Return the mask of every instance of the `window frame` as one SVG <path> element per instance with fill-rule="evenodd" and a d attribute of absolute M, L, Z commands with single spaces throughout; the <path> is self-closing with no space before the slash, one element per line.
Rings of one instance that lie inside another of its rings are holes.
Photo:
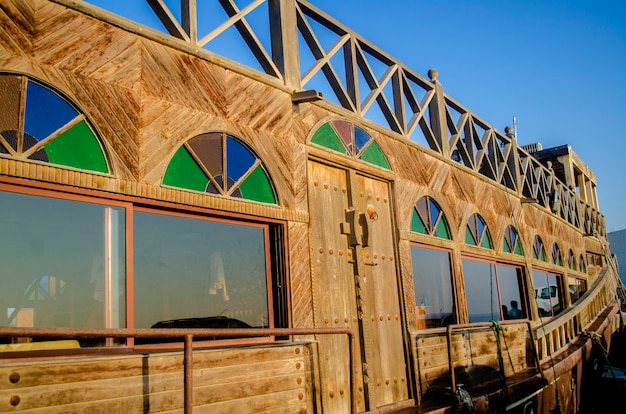
<path fill-rule="evenodd" d="M 494 258 L 490 258 L 468 254 L 461 254 L 461 261 L 462 274 L 464 286 L 466 281 L 465 268 L 462 263 L 467 260 L 469 261 L 487 263 L 495 269 L 496 290 L 500 304 L 499 311 L 500 317 L 499 321 L 520 319 L 518 320 L 530 319 L 530 311 L 528 303 L 528 285 L 525 267 L 520 263 L 498 260 Z M 521 318 L 506 318 L 503 312 L 502 305 L 503 307 L 502 299 L 501 284 L 500 280 L 499 267 L 505 267 L 512 268 L 517 270 L 518 286 L 519 300 L 520 298 L 519 308 L 522 312 Z M 481 322 L 471 322 L 470 317 L 469 304 L 467 294 L 467 288 L 465 288 L 465 309 L 467 313 L 467 319 L 469 323 L 483 323 Z"/>
<path fill-rule="evenodd" d="M 268 315 L 269 327 L 291 327 L 291 314 L 289 302 L 290 294 L 288 271 L 288 258 L 286 250 L 286 226 L 284 221 L 263 217 L 250 216 L 242 213 L 220 211 L 201 207 L 182 205 L 164 201 L 143 199 L 138 197 L 118 194 L 114 195 L 100 191 L 78 188 L 71 188 L 53 183 L 25 183 L 23 180 L 11 177 L 0 177 L 0 191 L 95 204 L 123 208 L 125 212 L 125 251 L 126 256 L 125 271 L 125 326 L 131 329 L 134 325 L 135 302 L 134 297 L 134 233 L 133 220 L 134 212 L 138 211 L 204 220 L 250 225 L 264 229 L 265 259 L 265 269 L 267 281 Z M 151 345 L 135 345 L 133 338 L 129 338 L 124 342 L 111 346 L 101 346 L 90 348 L 60 349 L 51 352 L 65 355 L 108 352 L 117 353 L 125 349 L 138 350 L 149 348 L 169 350 L 182 348 L 182 342 L 178 343 Z M 288 337 L 257 337 L 253 338 L 229 339 L 214 341 L 199 341 L 194 344 L 204 348 L 213 348 L 231 345 L 262 343 L 272 343 L 279 340 L 288 340 Z M 11 352 L 10 357 L 32 356 L 39 351 L 26 351 L 24 352 Z"/>
<path fill-rule="evenodd" d="M 414 247 L 429 250 L 434 250 L 448 254 L 448 263 L 450 275 L 450 292 L 452 303 L 452 313 L 451 313 L 453 324 L 459 323 L 459 313 L 457 289 L 456 290 L 457 282 L 454 274 L 453 257 L 453 252 L 451 249 L 429 245 L 421 243 L 410 241 L 409 244 L 410 249 Z M 414 296 L 416 315 L 417 317 L 417 301 L 415 289 L 415 277 L 412 270 L 413 264 L 413 255 L 411 250 L 411 274 L 413 282 Z M 447 325 L 443 325 L 439 327 L 417 327 L 421 331 L 432 329 L 438 329 Z M 419 325 L 419 319 L 416 318 L 417 325 Z"/>
<path fill-rule="evenodd" d="M 559 273 L 553 270 L 549 270 L 542 267 L 536 267 L 532 266 L 532 281 L 533 285 L 534 299 L 537 309 L 537 313 L 540 319 L 540 320 L 546 318 L 551 319 L 560 314 L 568 308 L 568 304 L 565 300 L 566 295 L 565 284 L 565 279 L 566 275 L 563 273 Z M 556 279 L 556 286 L 559 297 L 559 304 L 561 308 L 558 312 L 554 313 L 554 305 L 552 305 L 552 295 L 549 297 L 551 309 L 550 314 L 543 315 L 541 314 L 538 299 L 546 299 L 537 296 L 539 293 L 539 288 L 547 288 L 551 287 L 549 277 L 553 275 Z M 544 274 L 546 278 L 546 286 L 535 286 L 535 279 L 537 271 Z"/>
<path fill-rule="evenodd" d="M 269 328 L 275 328 L 273 296 L 274 287 L 271 262 L 270 242 L 270 225 L 254 221 L 246 222 L 223 217 L 215 217 L 207 215 L 196 215 L 185 212 L 176 212 L 169 210 L 165 210 L 150 208 L 146 206 L 136 206 L 133 210 L 133 220 L 136 212 L 179 218 L 183 218 L 216 223 L 222 223 L 248 226 L 254 228 L 259 228 L 263 230 L 264 251 L 266 283 L 266 295 L 268 306 L 268 320 Z M 135 301 L 136 293 L 133 289 L 132 311 L 132 318 L 129 318 L 134 324 L 128 327 L 134 327 L 135 317 L 134 306 L 138 303 Z M 264 338 L 249 338 L 245 342 L 255 342 L 259 341 L 264 342 Z M 133 288 L 135 287 L 135 275 L 133 266 L 132 281 Z M 134 224 L 132 227 L 132 237 L 134 241 L 135 229 Z M 220 340 L 220 343 L 236 341 L 234 340 Z M 137 347 L 146 347 L 149 345 L 137 345 Z M 133 262 L 136 257 L 133 253 Z M 199 343 L 205 343 L 204 341 Z"/>
<path fill-rule="evenodd" d="M 588 282 L 586 278 L 578 276 L 572 274 L 568 274 L 564 277 L 567 279 L 567 288 L 568 298 L 570 305 L 572 305 L 577 302 L 580 298 L 588 289 Z M 570 289 L 571 284 L 570 283 L 572 279 L 578 282 L 578 287 L 577 292 L 578 296 L 574 299 L 572 299 L 572 293 Z"/>

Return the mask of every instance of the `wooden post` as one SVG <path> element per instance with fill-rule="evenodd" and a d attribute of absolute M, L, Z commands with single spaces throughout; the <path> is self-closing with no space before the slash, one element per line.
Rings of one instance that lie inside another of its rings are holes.
<path fill-rule="evenodd" d="M 300 78 L 298 45 L 296 7 L 295 0 L 268 0 L 272 53 L 272 58 L 282 75 L 285 86 L 296 91 L 301 89 Z"/>
<path fill-rule="evenodd" d="M 184 369 L 184 414 L 191 414 L 193 411 L 193 335 L 188 334 L 184 336 L 184 363 L 183 361 Z"/>
<path fill-rule="evenodd" d="M 441 155 L 450 159 L 451 153 L 449 146 L 447 123 L 445 98 L 442 86 L 437 79 L 438 75 L 438 71 L 435 69 L 431 69 L 427 72 L 431 82 L 434 86 L 435 94 L 429 105 L 430 125 L 438 145 Z"/>
<path fill-rule="evenodd" d="M 505 130 L 506 135 L 510 140 L 510 151 L 508 159 L 508 167 L 513 177 L 514 184 L 516 193 L 522 198 L 523 195 L 522 181 L 520 175 L 518 144 L 517 146 L 517 139 L 514 128 L 506 125 Z"/>

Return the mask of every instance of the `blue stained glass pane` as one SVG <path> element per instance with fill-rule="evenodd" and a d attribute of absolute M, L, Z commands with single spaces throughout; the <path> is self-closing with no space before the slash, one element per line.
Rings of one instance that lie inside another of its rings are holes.
<path fill-rule="evenodd" d="M 50 90 L 30 80 L 27 85 L 25 120 L 25 131 L 40 141 L 76 117 L 78 113 L 74 108 L 58 95 Z"/>
<path fill-rule="evenodd" d="M 370 137 L 366 132 L 359 128 L 358 127 L 354 127 L 354 137 L 356 148 L 356 152 L 359 152 L 363 147 L 370 139 Z"/>
<path fill-rule="evenodd" d="M 477 233 L 477 237 L 479 240 L 482 236 L 484 231 L 485 225 L 483 219 L 479 216 L 476 217 L 477 221 L 477 227 L 478 225 Z"/>
<path fill-rule="evenodd" d="M 438 217 L 439 217 L 440 213 L 439 207 L 437 205 L 433 200 L 430 200 L 430 223 L 433 227 L 436 225 Z"/>
<path fill-rule="evenodd" d="M 226 149 L 227 163 L 227 173 L 229 178 L 237 181 L 245 173 L 249 170 L 256 160 L 256 157 L 243 145 L 230 137 L 227 137 Z"/>
<path fill-rule="evenodd" d="M 511 244 L 512 246 L 516 246 L 517 244 L 517 234 L 516 230 L 511 227 L 510 229 L 511 235 Z"/>

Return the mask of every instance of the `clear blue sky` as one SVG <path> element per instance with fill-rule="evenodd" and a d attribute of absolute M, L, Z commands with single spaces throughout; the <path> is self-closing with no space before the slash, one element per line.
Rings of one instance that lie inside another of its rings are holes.
<path fill-rule="evenodd" d="M 430 68 L 437 68 L 445 92 L 501 131 L 517 117 L 518 143 L 523 144 L 540 142 L 544 148 L 568 144 L 596 174 L 600 209 L 606 216 L 607 231 L 626 229 L 626 159 L 626 136 L 621 129 L 626 119 L 626 0 L 505 0 L 309 0 L 313 4 L 381 49 L 425 77 Z M 111 9 L 120 8 L 127 15 L 132 8 L 147 10 L 145 0 L 87 0 L 92 3 Z M 208 2 L 213 0 L 198 0 L 199 10 Z M 179 1 L 165 0 L 173 9 Z M 243 8 L 249 1 L 236 1 Z M 148 25 L 152 17 L 144 15 Z"/>

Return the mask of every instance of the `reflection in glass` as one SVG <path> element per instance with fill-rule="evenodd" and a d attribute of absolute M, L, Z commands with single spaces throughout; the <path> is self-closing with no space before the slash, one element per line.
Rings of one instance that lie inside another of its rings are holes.
<path fill-rule="evenodd" d="M 125 209 L 96 204 L 9 192 L 0 192 L 0 203 L 2 207 L 0 218 L 0 261 L 2 265 L 0 272 L 0 326 L 40 327 L 112 328 L 125 327 Z"/>
<path fill-rule="evenodd" d="M 429 328 L 445 326 L 456 322 L 454 314 L 449 253 L 444 251 L 415 246 L 411 246 L 413 272 L 418 328 Z"/>
<path fill-rule="evenodd" d="M 164 327 L 270 327 L 270 311 L 268 297 L 268 277 L 265 239 L 267 230 L 264 226 L 246 225 L 143 212 L 135 212 L 134 217 L 134 261 L 135 311 L 134 324 L 136 328 Z"/>
<path fill-rule="evenodd" d="M 521 319 L 526 317 L 523 284 L 523 276 L 521 268 L 509 265 L 497 264 L 491 262 L 474 260 L 463 258 L 463 267 L 468 313 L 470 322 L 476 322 L 499 321 L 505 319 Z"/>
<path fill-rule="evenodd" d="M 501 308 L 497 290 L 496 270 L 494 264 L 486 262 L 472 260 L 464 258 L 462 262 L 468 312 L 469 322 L 487 322 L 493 320 L 497 321 L 501 320 Z"/>
<path fill-rule="evenodd" d="M 533 275 L 535 291 L 535 301 L 536 301 L 540 317 L 551 317 L 556 315 L 564 309 L 564 306 L 562 301 L 563 293 L 561 279 L 561 275 L 559 275 L 535 269 L 533 271 Z"/>
<path fill-rule="evenodd" d="M 511 266 L 497 265 L 497 277 L 499 283 L 503 314 L 504 319 L 521 319 L 526 317 L 524 295 L 520 294 L 523 292 L 522 273 L 520 268 Z"/>
<path fill-rule="evenodd" d="M 568 289 L 571 303 L 575 303 L 586 290 L 586 282 L 585 280 L 572 277 L 568 277 Z"/>

